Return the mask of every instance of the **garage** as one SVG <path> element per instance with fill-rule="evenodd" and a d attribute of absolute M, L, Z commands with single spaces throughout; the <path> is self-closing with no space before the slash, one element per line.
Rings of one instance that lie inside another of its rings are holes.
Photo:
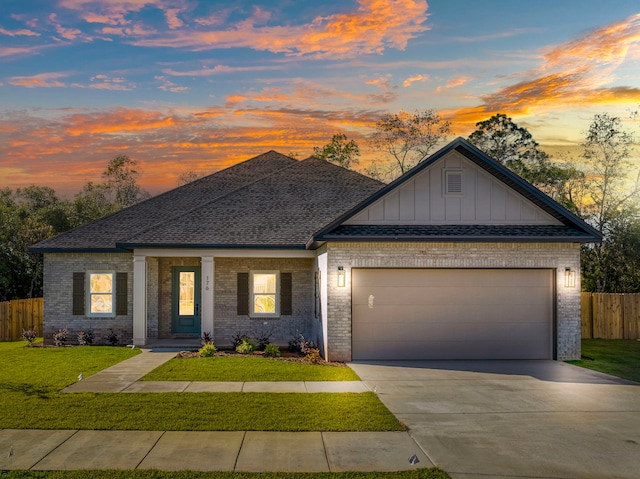
<path fill-rule="evenodd" d="M 359 269 L 353 268 L 352 274 L 352 360 L 469 359 L 553 359 L 554 292 L 553 269 Z"/>

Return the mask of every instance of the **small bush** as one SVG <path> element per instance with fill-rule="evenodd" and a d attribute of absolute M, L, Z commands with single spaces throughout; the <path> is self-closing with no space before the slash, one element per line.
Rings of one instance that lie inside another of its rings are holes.
<path fill-rule="evenodd" d="M 204 331 L 201 340 L 203 345 L 206 345 L 213 344 L 213 340 L 212 333 L 210 332 Z"/>
<path fill-rule="evenodd" d="M 292 352 L 296 352 L 300 354 L 306 355 L 314 349 L 317 349 L 317 347 L 313 341 L 305 339 L 305 337 L 299 333 L 295 336 L 289 340 L 289 350 Z"/>
<path fill-rule="evenodd" d="M 31 346 L 37 337 L 37 332 L 33 329 L 25 330 L 24 328 L 22 331 L 22 336 L 29 344 L 29 346 Z"/>
<path fill-rule="evenodd" d="M 315 348 L 309 348 L 305 354 L 305 360 L 306 360 L 315 364 L 319 364 L 319 363 L 323 362 L 323 360 L 321 356 L 320 357 L 319 349 Z"/>
<path fill-rule="evenodd" d="M 59 329 L 53 336 L 54 346 L 59 347 L 63 346 L 66 342 L 68 338 L 68 331 L 65 327 L 65 329 Z"/>
<path fill-rule="evenodd" d="M 249 335 L 246 332 L 242 331 L 237 331 L 232 337 L 232 346 L 234 350 L 237 350 L 237 347 L 240 346 L 245 339 L 249 339 Z"/>
<path fill-rule="evenodd" d="M 267 356 L 275 357 L 279 357 L 281 356 L 280 349 L 275 343 L 271 343 L 267 344 L 264 350 L 264 355 Z"/>
<path fill-rule="evenodd" d="M 242 354 L 249 354 L 255 351 L 256 349 L 256 345 L 254 341 L 249 338 L 244 338 L 241 343 L 236 347 L 236 351 Z"/>
<path fill-rule="evenodd" d="M 106 338 L 107 343 L 112 346 L 116 346 L 119 342 L 118 336 L 117 335 L 114 331 L 113 329 L 110 329 L 109 333 L 107 334 L 105 340 Z"/>
<path fill-rule="evenodd" d="M 94 338 L 94 334 L 92 330 L 89 330 L 85 331 L 81 330 L 80 332 L 79 330 L 77 337 L 79 345 L 84 346 L 89 346 L 93 344 Z"/>
<path fill-rule="evenodd" d="M 201 347 L 199 351 L 199 355 L 202 357 L 212 357 L 216 354 L 217 350 L 216 346 L 211 342 L 205 344 Z"/>
<path fill-rule="evenodd" d="M 260 351 L 265 351 L 266 346 L 270 343 L 273 335 L 273 328 L 261 328 L 254 334 L 257 344 L 257 349 Z"/>

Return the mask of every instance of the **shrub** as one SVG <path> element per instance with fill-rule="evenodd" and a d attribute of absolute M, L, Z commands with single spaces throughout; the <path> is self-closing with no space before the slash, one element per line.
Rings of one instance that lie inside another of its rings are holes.
<path fill-rule="evenodd" d="M 270 343 L 268 344 L 267 344 L 264 350 L 264 356 L 280 357 L 281 355 L 279 347 L 274 343 Z"/>
<path fill-rule="evenodd" d="M 305 354 L 305 360 L 309 361 L 315 364 L 319 364 L 319 363 L 323 362 L 323 360 L 321 356 L 320 357 L 319 349 L 315 348 L 308 348 L 306 353 Z"/>
<path fill-rule="evenodd" d="M 249 338 L 244 338 L 241 343 L 236 347 L 236 351 L 242 354 L 249 354 L 255 351 L 256 349 L 256 345 L 254 341 Z"/>
<path fill-rule="evenodd" d="M 199 351 L 199 355 L 202 357 L 213 357 L 217 351 L 217 349 L 213 343 L 211 342 L 210 342 L 205 344 L 201 347 Z"/>
<path fill-rule="evenodd" d="M 237 331 L 232 337 L 232 346 L 234 350 L 237 350 L 238 346 L 240 346 L 245 339 L 249 339 L 249 335 L 246 332 L 242 331 Z"/>
<path fill-rule="evenodd" d="M 257 344 L 257 349 L 260 351 L 264 351 L 266 347 L 271 341 L 273 334 L 273 328 L 261 328 L 255 333 L 255 337 Z"/>
<path fill-rule="evenodd" d="M 117 335 L 112 328 L 106 336 L 106 342 L 112 346 L 118 345 L 119 341 L 119 340 Z"/>
<path fill-rule="evenodd" d="M 23 329 L 22 332 L 22 336 L 29 344 L 30 347 L 37 337 L 37 333 L 35 329 L 31 329 L 27 330 Z"/>
<path fill-rule="evenodd" d="M 296 336 L 292 337 L 289 341 L 289 350 L 300 354 L 307 355 L 313 349 L 317 349 L 317 347 L 313 341 L 305 339 L 302 334 L 298 333 Z"/>
<path fill-rule="evenodd" d="M 68 331 L 65 327 L 65 329 L 59 329 L 53 336 L 54 346 L 59 347 L 63 346 L 66 342 L 68 338 Z"/>
<path fill-rule="evenodd" d="M 79 345 L 84 346 L 89 346 L 93 344 L 94 338 L 94 334 L 92 330 L 88 330 L 86 331 L 80 330 L 78 333 L 77 337 Z"/>
<path fill-rule="evenodd" d="M 213 344 L 212 332 L 204 331 L 201 339 L 203 345 Z"/>

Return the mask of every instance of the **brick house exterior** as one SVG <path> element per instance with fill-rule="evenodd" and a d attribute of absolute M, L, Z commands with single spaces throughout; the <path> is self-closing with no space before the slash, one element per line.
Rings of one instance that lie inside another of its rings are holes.
<path fill-rule="evenodd" d="M 30 250 L 44 253 L 45 341 L 60 329 L 93 330 L 99 344 L 113 331 L 123 343 L 142 345 L 155 341 L 198 337 L 209 331 L 219 347 L 229 346 L 238 333 L 256 336 L 267 331 L 281 347 L 298 334 L 315 341 L 328 360 L 440 358 L 487 358 L 518 357 L 518 341 L 537 343 L 537 347 L 523 352 L 521 357 L 569 359 L 580 357 L 580 243 L 600 241 L 600 234 L 549 198 L 462 139 L 458 139 L 388 186 L 313 157 L 301 162 L 272 151 L 33 246 Z M 394 278 L 417 273 L 416 279 L 440 288 L 434 272 L 446 274 L 441 290 L 462 297 L 434 302 L 424 289 L 412 284 L 399 289 Z M 501 281 L 506 281 L 507 295 L 523 300 L 522 307 L 504 307 Z M 523 278 L 522 284 L 510 285 L 512 272 Z M 540 296 L 527 303 L 529 289 Z M 452 347 L 438 347 L 439 338 Z M 468 277 L 480 277 L 477 287 Z"/>

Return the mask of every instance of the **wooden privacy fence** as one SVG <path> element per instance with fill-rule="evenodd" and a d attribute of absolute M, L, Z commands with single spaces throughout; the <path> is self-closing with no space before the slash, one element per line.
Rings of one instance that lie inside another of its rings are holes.
<path fill-rule="evenodd" d="M 629 294 L 615 293 L 583 293 L 581 295 L 581 308 L 582 338 L 615 339 L 640 339 L 640 293 Z"/>
<path fill-rule="evenodd" d="M 32 299 L 16 300 L 5 302 L 0 302 L 0 341 L 9 341 L 22 339 L 22 329 L 35 329 L 40 337 L 42 337 L 43 331 L 43 298 L 34 298 Z"/>

